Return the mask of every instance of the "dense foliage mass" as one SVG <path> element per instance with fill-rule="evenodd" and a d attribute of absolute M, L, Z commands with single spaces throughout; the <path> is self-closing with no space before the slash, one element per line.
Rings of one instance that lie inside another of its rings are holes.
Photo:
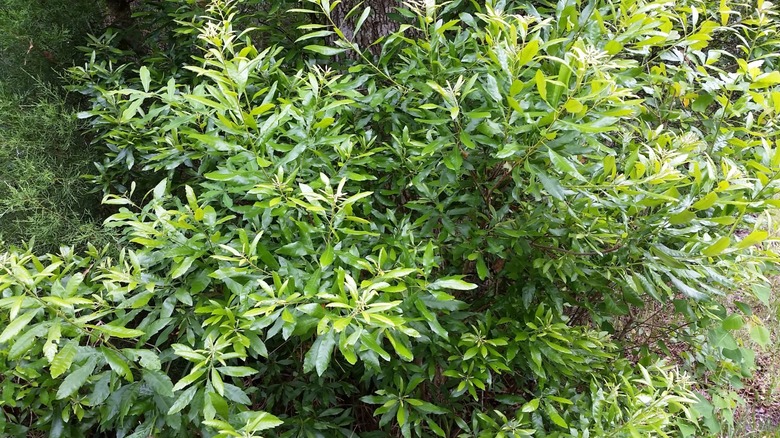
<path fill-rule="evenodd" d="M 342 30 L 330 16 L 339 3 L 320 0 L 282 14 L 291 5 L 215 0 L 204 10 L 199 2 L 181 1 L 145 5 L 149 44 L 140 53 L 123 51 L 112 32 L 92 40 L 87 65 L 71 70 L 75 90 L 90 98 L 93 107 L 82 113 L 105 156 L 91 179 L 105 191 L 105 203 L 118 208 L 105 224 L 123 234 L 125 246 L 115 257 L 95 247 L 80 255 L 69 248 L 44 256 L 18 250 L 3 254 L 0 277 L 0 367 L 3 389 L 0 432 L 19 435 L 35 430 L 72 438 L 104 431 L 121 436 L 318 437 L 526 437 L 707 436 L 728 429 L 741 378 L 751 375 L 753 355 L 732 333 L 745 327 L 759 344 L 767 344 L 767 333 L 742 301 L 726 309 L 724 297 L 739 287 L 764 302 L 769 291 L 763 273 L 777 260 L 770 248 L 780 166 L 777 18 L 769 1 L 744 8 L 729 2 L 614 0 L 539 2 L 407 2 L 399 10 L 400 28 L 369 50 L 344 37 L 359 30 L 369 9 L 351 10 L 355 29 Z"/>
<path fill-rule="evenodd" d="M 89 194 L 93 187 L 80 176 L 91 171 L 93 158 L 102 152 L 88 148 L 89 141 L 79 132 L 83 126 L 75 117 L 80 102 L 61 88 L 63 69 L 72 65 L 77 58 L 80 64 L 84 56 L 76 48 L 95 27 L 100 15 L 96 2 L 89 0 L 65 2 L 31 2 L 24 0 L 4 0 L 0 5 L 0 133 L 0 244 L 22 245 L 34 239 L 39 251 L 52 251 L 63 245 L 85 245 L 89 241 L 102 244 L 110 239 L 93 218 L 101 197 Z"/>

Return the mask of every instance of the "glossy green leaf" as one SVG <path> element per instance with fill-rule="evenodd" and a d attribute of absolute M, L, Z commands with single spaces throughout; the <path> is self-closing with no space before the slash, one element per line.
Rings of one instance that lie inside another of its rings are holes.
<path fill-rule="evenodd" d="M 336 344 L 335 336 L 330 331 L 318 336 L 306 354 L 304 359 L 303 368 L 304 372 L 310 372 L 316 369 L 317 374 L 321 376 L 325 373 L 329 366 L 333 349 Z"/>

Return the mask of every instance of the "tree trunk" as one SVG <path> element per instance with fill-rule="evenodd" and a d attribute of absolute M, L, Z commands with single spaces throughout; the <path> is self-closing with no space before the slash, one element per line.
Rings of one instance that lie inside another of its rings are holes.
<path fill-rule="evenodd" d="M 129 27 L 132 23 L 132 10 L 130 4 L 132 0 L 107 0 L 107 15 L 106 19 L 108 26 L 124 29 Z"/>
<path fill-rule="evenodd" d="M 106 26 L 114 28 L 119 31 L 119 48 L 129 50 L 138 53 L 144 53 L 144 34 L 140 30 L 136 28 L 136 24 L 133 18 L 133 6 L 134 0 L 107 0 Z"/>
<path fill-rule="evenodd" d="M 344 18 L 354 6 L 361 3 L 359 0 L 343 0 L 332 13 L 333 20 L 343 33 L 346 39 L 356 44 L 362 50 L 369 49 L 374 55 L 378 54 L 380 49 L 379 45 L 371 46 L 378 40 L 397 30 L 399 24 L 391 19 L 390 15 L 400 3 L 396 0 L 364 0 L 357 12 L 348 19 Z M 355 28 L 358 20 L 367 6 L 371 8 L 370 14 L 360 28 L 356 35 Z"/>

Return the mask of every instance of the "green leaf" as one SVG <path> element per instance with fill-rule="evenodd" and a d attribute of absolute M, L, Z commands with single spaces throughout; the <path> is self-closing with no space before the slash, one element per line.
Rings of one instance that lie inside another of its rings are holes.
<path fill-rule="evenodd" d="M 489 271 L 487 265 L 484 260 L 483 256 L 480 254 L 477 260 L 476 264 L 477 272 L 479 279 L 483 281 L 487 279 L 489 275 Z"/>
<path fill-rule="evenodd" d="M 705 112 L 709 106 L 714 100 L 714 98 L 711 94 L 707 93 L 702 93 L 704 94 L 699 95 L 692 104 L 691 107 L 694 111 L 701 112 Z"/>
<path fill-rule="evenodd" d="M 298 38 L 295 42 L 299 42 L 314 38 L 323 38 L 331 35 L 335 32 L 328 30 L 319 30 L 321 31 L 317 31 L 306 34 Z"/>
<path fill-rule="evenodd" d="M 284 423 L 284 422 L 277 417 L 266 412 L 253 412 L 247 422 L 243 429 L 250 432 L 254 432 L 271 429 L 279 426 Z"/>
<path fill-rule="evenodd" d="M 705 196 L 701 199 L 692 205 L 692 208 L 699 210 L 705 210 L 711 207 L 718 199 L 718 195 L 714 192 L 710 192 Z"/>
<path fill-rule="evenodd" d="M 697 217 L 695 213 L 688 210 L 686 210 L 679 213 L 669 216 L 669 223 L 673 225 L 679 225 L 686 224 L 690 222 Z"/>
<path fill-rule="evenodd" d="M 225 398 L 230 401 L 232 401 L 244 405 L 250 405 L 252 402 L 246 394 L 243 389 L 229 383 L 224 383 Z"/>
<path fill-rule="evenodd" d="M 180 277 L 186 273 L 189 269 L 195 260 L 195 257 L 185 257 L 181 262 L 173 264 L 172 269 L 170 275 L 171 279 L 175 279 Z"/>
<path fill-rule="evenodd" d="M 569 99 L 564 106 L 564 107 L 569 113 L 576 114 L 582 111 L 584 107 L 582 103 L 575 99 Z"/>
<path fill-rule="evenodd" d="M 402 340 L 396 340 L 390 331 L 387 331 L 386 334 L 387 339 L 388 339 L 396 352 L 402 360 L 408 361 L 412 361 L 414 358 L 412 353 L 407 347 Z"/>
<path fill-rule="evenodd" d="M 554 198 L 561 200 L 563 200 L 565 197 L 564 189 L 556 179 L 554 179 L 543 173 L 537 173 L 536 176 L 542 184 L 546 191 Z"/>
<path fill-rule="evenodd" d="M 53 361 L 56 354 L 58 350 L 58 343 L 61 337 L 61 323 L 59 319 L 55 319 L 50 328 L 49 328 L 47 340 L 44 344 L 42 348 L 44 355 L 50 363 Z"/>
<path fill-rule="evenodd" d="M 568 424 L 567 423 L 554 408 L 548 408 L 547 411 L 551 421 L 558 426 L 562 428 L 568 428 Z"/>
<path fill-rule="evenodd" d="M 342 202 L 342 206 L 345 206 L 353 204 L 357 201 L 372 195 L 374 193 L 370 191 L 368 192 L 364 192 L 358 193 L 349 197 Z"/>
<path fill-rule="evenodd" d="M 502 102 L 502 96 L 499 90 L 498 84 L 496 78 L 492 75 L 488 74 L 486 78 L 485 90 L 486 90 L 488 94 L 494 101 L 498 102 Z"/>
<path fill-rule="evenodd" d="M 536 398 L 535 398 L 524 404 L 521 409 L 522 412 L 527 413 L 533 412 L 538 409 L 540 401 L 540 399 Z"/>
<path fill-rule="evenodd" d="M 744 321 L 741 315 L 737 314 L 731 314 L 726 318 L 722 321 L 722 325 L 723 329 L 728 330 L 738 330 L 744 325 Z"/>
<path fill-rule="evenodd" d="M 538 39 L 534 39 L 530 41 L 522 48 L 518 58 L 520 65 L 525 65 L 532 61 L 539 51 L 540 43 Z"/>
<path fill-rule="evenodd" d="M 150 86 L 150 74 L 149 70 L 146 66 L 142 66 L 140 69 L 139 74 L 140 72 L 140 77 L 144 91 L 148 93 Z"/>
<path fill-rule="evenodd" d="M 76 340 L 70 340 L 61 348 L 52 361 L 50 367 L 51 378 L 57 378 L 69 369 L 74 359 L 77 352 L 77 344 Z"/>
<path fill-rule="evenodd" d="M 389 361 L 391 358 L 390 354 L 385 350 L 382 347 L 376 340 L 374 335 L 366 331 L 364 331 L 360 336 L 361 342 L 364 347 L 369 350 L 375 353 L 384 359 L 384 360 Z"/>
<path fill-rule="evenodd" d="M 534 80 L 539 94 L 544 101 L 547 101 L 547 87 L 546 78 L 544 74 L 541 69 L 537 69 Z"/>
<path fill-rule="evenodd" d="M 173 387 L 173 391 L 177 391 L 182 389 L 197 381 L 205 373 L 206 369 L 200 368 L 201 369 L 196 369 L 191 372 L 186 376 L 180 379 Z"/>
<path fill-rule="evenodd" d="M 669 273 L 667 274 L 674 285 L 682 292 L 686 295 L 692 298 L 697 299 L 701 299 L 705 297 L 705 294 L 698 290 L 693 288 L 676 277 Z"/>
<path fill-rule="evenodd" d="M 780 72 L 776 71 L 770 71 L 772 72 L 762 74 L 758 76 L 752 84 L 750 84 L 750 88 L 753 89 L 767 88 L 775 85 L 780 84 Z"/>
<path fill-rule="evenodd" d="M 87 381 L 92 374 L 96 365 L 96 361 L 93 357 L 87 363 L 70 373 L 63 381 L 58 389 L 56 396 L 56 399 L 60 400 L 74 395 Z"/>
<path fill-rule="evenodd" d="M 702 254 L 709 257 L 713 257 L 719 255 L 728 248 L 731 242 L 729 236 L 723 236 L 715 242 L 702 250 Z"/>
<path fill-rule="evenodd" d="M 336 342 L 333 331 L 329 331 L 320 335 L 319 335 L 305 356 L 303 370 L 307 373 L 316 368 L 317 374 L 321 377 L 329 366 L 333 349 L 336 344 Z"/>
<path fill-rule="evenodd" d="M 334 261 L 335 257 L 334 249 L 333 249 L 332 245 L 328 244 L 325 250 L 322 254 L 319 261 L 320 265 L 323 269 L 330 265 Z"/>
<path fill-rule="evenodd" d="M 125 354 L 131 354 L 138 358 L 137 359 L 142 368 L 150 370 L 157 370 L 161 369 L 161 363 L 159 358 L 156 352 L 150 350 L 138 349 L 124 349 Z"/>
<path fill-rule="evenodd" d="M 224 396 L 224 383 L 222 378 L 220 374 L 216 368 L 212 368 L 210 375 L 210 382 L 215 391 L 221 396 Z"/>
<path fill-rule="evenodd" d="M 72 275 L 65 286 L 65 290 L 63 294 L 63 298 L 71 297 L 74 296 L 77 291 L 79 286 L 83 283 L 84 275 L 80 273 L 75 273 L 77 274 Z"/>
<path fill-rule="evenodd" d="M 224 366 L 216 368 L 221 374 L 233 377 L 245 377 L 259 373 L 258 371 L 250 367 L 244 366 Z"/>
<path fill-rule="evenodd" d="M 623 44 L 615 40 L 610 40 L 605 46 L 604 48 L 607 53 L 611 55 L 615 55 L 623 49 Z"/>
<path fill-rule="evenodd" d="M 159 370 L 148 370 L 144 369 L 142 372 L 144 381 L 158 394 L 164 397 L 174 397 L 173 385 L 170 379 L 166 374 Z"/>
<path fill-rule="evenodd" d="M 736 341 L 732 335 L 727 331 L 721 328 L 717 328 L 710 331 L 709 335 L 709 339 L 711 344 L 719 348 L 728 349 L 730 350 L 738 348 Z"/>
<path fill-rule="evenodd" d="M 586 181 L 584 177 L 579 173 L 571 162 L 558 154 L 552 149 L 548 149 L 548 155 L 554 168 L 558 171 L 574 177 L 582 181 Z"/>
<path fill-rule="evenodd" d="M 353 35 L 357 35 L 363 24 L 369 15 L 371 11 L 371 7 L 366 7 L 356 22 L 353 33 Z"/>
<path fill-rule="evenodd" d="M 106 361 L 114 372 L 119 375 L 126 378 L 130 382 L 134 381 L 132 372 L 124 358 L 121 357 L 121 355 L 109 349 L 104 347 L 100 347 L 100 350 L 103 354 Z"/>
<path fill-rule="evenodd" d="M 168 415 L 172 415 L 177 413 L 189 405 L 198 390 L 198 386 L 191 386 L 180 394 L 176 400 L 171 406 L 167 414 Z"/>
<path fill-rule="evenodd" d="M 86 325 L 89 327 L 111 337 L 121 338 L 126 339 L 142 337 L 145 333 L 143 331 L 135 329 L 127 329 L 129 328 L 108 324 L 103 325 Z"/>
<path fill-rule="evenodd" d="M 318 45 L 309 45 L 304 47 L 304 51 L 305 50 L 311 51 L 322 55 L 329 56 L 333 56 L 347 51 L 347 49 L 341 48 L 336 48 Z"/>
<path fill-rule="evenodd" d="M 415 410 L 428 414 L 432 414 L 441 415 L 446 414 L 449 412 L 448 410 L 425 401 L 413 399 L 406 399 L 411 405 L 413 400 L 416 402 L 413 405 Z"/>
<path fill-rule="evenodd" d="M 765 306 L 769 306 L 772 290 L 771 285 L 764 283 L 760 283 L 752 286 L 751 290 L 752 290 L 754 296 L 762 302 Z"/>
<path fill-rule="evenodd" d="M 36 309 L 27 312 L 21 315 L 16 317 L 3 331 L 0 335 L 0 343 L 5 343 L 15 336 L 25 328 L 36 315 L 39 311 Z"/>
<path fill-rule="evenodd" d="M 739 242 L 737 243 L 736 247 L 740 249 L 746 248 L 750 246 L 758 244 L 764 241 L 768 236 L 768 232 L 763 230 L 755 230 L 748 235 Z"/>
<path fill-rule="evenodd" d="M 476 284 L 466 282 L 457 278 L 444 278 L 440 279 L 429 285 L 430 288 L 436 290 L 440 289 L 463 290 L 472 290 L 478 287 Z"/>
<path fill-rule="evenodd" d="M 8 358 L 12 360 L 17 360 L 30 350 L 37 339 L 47 333 L 47 324 L 43 323 L 35 325 L 25 332 L 20 336 L 16 337 L 12 346 L 8 351 Z"/>
<path fill-rule="evenodd" d="M 750 331 L 750 338 L 761 346 L 766 347 L 770 342 L 770 333 L 768 329 L 761 325 L 754 325 Z"/>

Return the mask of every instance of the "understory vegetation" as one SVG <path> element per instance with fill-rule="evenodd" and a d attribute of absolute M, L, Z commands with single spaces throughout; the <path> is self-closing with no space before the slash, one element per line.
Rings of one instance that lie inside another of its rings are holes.
<path fill-rule="evenodd" d="M 20 146 L 0 149 L 0 216 L 2 233 L 43 239 L 44 248 L 10 246 L 0 256 L 0 434 L 16 436 L 221 437 L 578 437 L 713 436 L 755 433 L 735 417 L 764 350 L 773 351 L 775 299 L 772 291 L 780 169 L 778 19 L 771 2 L 611 0 L 404 2 L 396 5 L 398 29 L 366 48 L 354 42 L 371 12 L 371 1 L 348 10 L 348 20 L 335 19 L 338 1 L 169 0 L 136 3 L 135 34 L 113 29 L 83 40 L 84 62 L 67 70 L 68 106 L 62 90 L 38 95 L 29 109 L 9 93 L 0 111 Z M 103 229 L 92 228 L 85 212 L 90 188 L 102 193 Z"/>
<path fill-rule="evenodd" d="M 36 251 L 56 251 L 60 246 L 78 245 L 85 249 L 88 241 L 101 246 L 110 241 L 110 234 L 102 230 L 97 219 L 100 195 L 80 176 L 91 171 L 93 161 L 101 152 L 88 148 L 89 141 L 83 136 L 83 126 L 76 118 L 79 102 L 62 88 L 64 69 L 84 57 L 75 47 L 86 40 L 87 33 L 97 31 L 96 22 L 100 15 L 95 2 L 85 0 L 47 4 L 17 0 L 4 0 L 0 8 L 0 144 L 0 243 L 21 246 L 37 240 Z"/>

